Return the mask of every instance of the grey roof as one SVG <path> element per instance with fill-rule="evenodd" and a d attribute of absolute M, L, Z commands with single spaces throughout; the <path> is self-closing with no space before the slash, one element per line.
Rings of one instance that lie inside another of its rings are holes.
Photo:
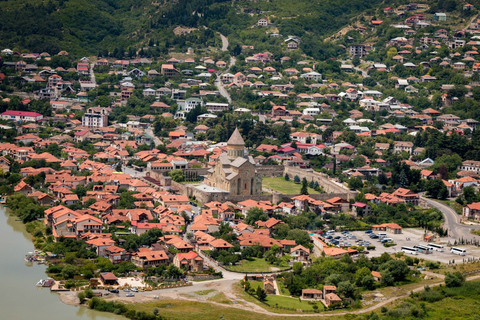
<path fill-rule="evenodd" d="M 244 146 L 245 144 L 245 143 L 237 127 L 228 141 L 227 140 L 227 145 L 231 145 Z"/>
<path fill-rule="evenodd" d="M 229 174 L 227 177 L 226 175 L 226 180 L 230 181 L 231 180 L 237 176 L 239 174 L 237 173 L 233 173 Z"/>
<path fill-rule="evenodd" d="M 231 166 L 235 167 L 239 167 L 242 166 L 246 161 L 247 163 L 247 159 L 241 157 L 237 157 L 231 164 Z"/>

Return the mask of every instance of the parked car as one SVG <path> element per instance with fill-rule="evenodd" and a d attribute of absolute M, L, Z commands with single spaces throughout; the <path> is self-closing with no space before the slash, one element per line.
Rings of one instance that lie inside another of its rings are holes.
<path fill-rule="evenodd" d="M 124 292 L 129 292 L 131 291 L 127 288 L 123 289 Z"/>
<path fill-rule="evenodd" d="M 126 297 L 133 297 L 136 295 L 134 293 L 130 292 L 126 294 Z"/>
<path fill-rule="evenodd" d="M 132 292 L 138 292 L 140 291 L 136 288 L 132 288 L 131 291 Z"/>
<path fill-rule="evenodd" d="M 372 230 L 368 230 L 364 232 L 367 234 L 370 234 L 374 232 Z"/>
<path fill-rule="evenodd" d="M 110 289 L 109 292 L 118 294 L 119 292 L 119 290 L 117 289 Z"/>

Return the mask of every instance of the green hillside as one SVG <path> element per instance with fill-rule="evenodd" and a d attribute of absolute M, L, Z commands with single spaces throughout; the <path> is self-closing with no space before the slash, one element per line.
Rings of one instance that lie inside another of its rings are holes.
<path fill-rule="evenodd" d="M 278 41 L 269 37 L 265 31 L 302 37 L 301 49 L 305 53 L 318 59 L 324 59 L 335 55 L 337 47 L 324 44 L 322 40 L 362 16 L 373 16 L 385 6 L 397 6 L 401 1 L 359 0 L 324 0 L 320 1 L 304 0 L 237 1 L 225 0 L 178 0 L 174 1 L 162 0 L 155 1 L 139 0 L 48 0 L 44 1 L 32 0 L 0 0 L 0 48 L 10 48 L 22 51 L 57 53 L 61 50 L 66 50 L 75 55 L 116 53 L 121 57 L 124 52 L 136 53 L 143 48 L 150 51 L 150 55 L 166 53 L 171 49 L 190 45 L 201 46 L 209 45 L 215 35 L 212 31 L 218 31 L 229 36 L 232 51 L 237 45 L 249 43 L 259 49 L 268 48 L 272 42 Z M 457 0 L 443 0 L 438 2 L 429 1 L 434 8 L 450 10 L 462 8 Z M 200 29 L 188 35 L 175 35 L 172 30 L 179 26 Z M 260 17 L 268 18 L 271 28 L 253 28 Z"/>

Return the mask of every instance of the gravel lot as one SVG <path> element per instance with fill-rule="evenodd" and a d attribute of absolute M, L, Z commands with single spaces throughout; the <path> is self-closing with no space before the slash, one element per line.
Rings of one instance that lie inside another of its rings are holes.
<path fill-rule="evenodd" d="M 348 239 L 343 241 L 352 245 L 356 245 L 356 240 L 361 239 L 369 242 L 377 248 L 374 250 L 370 250 L 368 256 L 373 257 L 379 256 L 385 252 L 393 254 L 401 251 L 401 247 L 404 246 L 412 247 L 416 245 L 425 245 L 428 243 L 422 241 L 423 229 L 408 228 L 410 229 L 403 229 L 403 234 L 395 234 L 387 232 L 387 238 L 392 238 L 397 245 L 392 247 L 385 247 L 376 239 L 372 239 L 363 231 L 358 231 L 350 232 L 358 239 Z M 467 250 L 467 256 L 461 256 L 451 253 L 449 247 L 447 246 L 449 243 L 447 238 L 441 238 L 439 243 L 445 247 L 444 252 L 439 252 L 435 251 L 431 254 L 419 253 L 415 257 L 422 259 L 434 261 L 438 261 L 442 263 L 448 263 L 455 260 L 455 263 L 461 263 L 465 260 L 474 258 L 476 260 L 480 260 L 480 248 L 469 245 L 455 246 Z M 334 237 L 342 234 L 337 232 L 333 235 Z"/>

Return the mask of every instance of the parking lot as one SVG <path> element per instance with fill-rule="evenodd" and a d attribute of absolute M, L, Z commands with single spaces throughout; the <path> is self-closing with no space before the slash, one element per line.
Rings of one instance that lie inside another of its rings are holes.
<path fill-rule="evenodd" d="M 392 238 L 396 245 L 391 247 L 386 247 L 377 239 L 370 238 L 368 234 L 363 231 L 356 231 L 350 232 L 350 237 L 348 234 L 344 235 L 339 232 L 332 234 L 333 238 L 341 236 L 341 238 L 337 240 L 342 244 L 353 246 L 363 245 L 366 251 L 367 245 L 371 245 L 375 246 L 375 250 L 368 250 L 368 256 L 372 257 L 376 257 L 386 252 L 390 254 L 401 252 L 401 246 L 411 247 L 418 245 L 422 245 L 427 246 L 426 242 L 422 241 L 423 229 L 408 228 L 402 230 L 402 234 L 394 234 L 389 232 L 385 232 L 387 238 Z M 469 245 L 455 246 L 466 250 L 466 256 L 461 256 L 450 252 L 450 247 L 448 247 L 448 240 L 446 238 L 434 243 L 444 245 L 444 252 L 433 251 L 433 253 L 429 254 L 420 252 L 416 255 L 412 255 L 410 256 L 426 260 L 437 261 L 448 264 L 450 262 L 461 263 L 465 260 L 473 258 L 477 260 L 480 258 L 480 248 Z M 373 232 L 378 235 L 379 232 Z"/>

